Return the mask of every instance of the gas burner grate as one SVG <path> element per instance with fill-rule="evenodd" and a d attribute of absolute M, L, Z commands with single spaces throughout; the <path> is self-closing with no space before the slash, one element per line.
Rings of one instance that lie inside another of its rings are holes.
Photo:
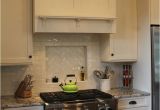
<path fill-rule="evenodd" d="M 101 98 L 102 99 L 106 98 L 108 99 L 112 98 L 112 95 L 102 92 L 96 89 L 90 89 L 88 90 L 81 90 L 76 93 L 72 93 L 58 92 L 52 92 L 40 93 L 40 97 L 46 102 L 49 103 L 60 102 L 71 101 L 82 100 L 80 101 L 85 100 L 93 100 L 97 98 Z"/>

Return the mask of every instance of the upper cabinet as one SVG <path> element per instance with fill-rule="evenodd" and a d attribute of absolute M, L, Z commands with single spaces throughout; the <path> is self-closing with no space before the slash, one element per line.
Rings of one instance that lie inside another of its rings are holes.
<path fill-rule="evenodd" d="M 2 31 L 2 35 L 1 41 L 2 39 L 1 46 L 1 64 L 4 65 L 18 65 L 27 64 L 31 63 L 32 53 L 32 39 L 31 18 L 32 20 L 31 13 L 31 1 L 29 0 L 2 0 L 2 15 L 1 17 L 2 23 L 1 27 Z"/>
<path fill-rule="evenodd" d="M 115 13 L 116 7 L 115 7 L 116 5 L 115 0 L 75 0 L 77 5 L 76 8 L 77 12 L 78 13 L 74 15 L 78 16 L 93 17 L 103 17 L 110 18 L 114 18 L 116 17 Z"/>
<path fill-rule="evenodd" d="M 34 0 L 34 12 L 35 16 L 38 16 L 36 17 L 41 16 L 73 16 L 75 13 L 75 0 Z"/>
<path fill-rule="evenodd" d="M 136 0 L 117 0 L 117 32 L 114 34 L 110 34 L 108 35 L 104 34 L 101 38 L 101 60 L 104 62 L 127 62 L 136 61 L 137 59 L 137 13 L 136 4 Z"/>
<path fill-rule="evenodd" d="M 115 33 L 115 29 L 116 9 L 116 0 L 34 0 L 34 13 L 33 19 L 34 21 L 34 32 L 56 32 L 75 33 Z"/>
<path fill-rule="evenodd" d="M 116 16 L 116 0 L 34 0 L 34 12 L 35 16 L 67 16 L 74 17 L 72 16 L 81 17 L 98 17 L 115 18 Z"/>
<path fill-rule="evenodd" d="M 151 12 L 150 10 L 151 18 L 151 24 L 160 24 L 160 0 L 150 0 L 150 6 Z"/>

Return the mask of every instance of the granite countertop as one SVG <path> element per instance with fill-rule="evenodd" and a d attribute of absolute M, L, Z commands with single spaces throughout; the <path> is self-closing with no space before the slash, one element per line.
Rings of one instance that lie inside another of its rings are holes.
<path fill-rule="evenodd" d="M 14 96 L 2 96 L 1 99 L 1 106 L 2 110 L 4 108 L 9 108 L 24 107 L 33 106 L 44 105 L 44 103 L 39 96 L 34 96 L 30 98 L 14 98 Z M 149 93 L 134 89 L 130 90 L 121 88 L 115 88 L 117 89 L 112 89 L 108 91 L 105 91 L 108 93 L 112 95 L 116 98 L 128 98 L 135 97 L 144 96 L 148 96 L 151 94 Z"/>
<path fill-rule="evenodd" d="M 118 88 L 114 88 L 116 89 L 112 89 L 107 91 L 106 92 L 112 95 L 116 98 L 125 98 L 136 97 L 145 96 L 149 96 L 150 94 L 150 93 L 138 90 L 134 89 L 130 89 Z"/>
<path fill-rule="evenodd" d="M 37 96 L 29 98 L 16 98 L 13 96 L 1 96 L 1 106 L 2 110 L 4 108 L 12 108 L 23 107 L 34 106 L 43 105 L 44 103 L 41 99 L 41 98 Z"/>

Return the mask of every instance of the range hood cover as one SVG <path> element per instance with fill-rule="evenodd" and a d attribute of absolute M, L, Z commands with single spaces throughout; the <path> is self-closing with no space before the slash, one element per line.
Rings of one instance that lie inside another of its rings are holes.
<path fill-rule="evenodd" d="M 39 16 L 35 18 L 34 25 L 34 32 L 37 33 L 115 33 L 116 29 L 115 18 L 111 18 L 93 17 L 81 17 L 65 16 L 61 17 L 55 16 Z"/>

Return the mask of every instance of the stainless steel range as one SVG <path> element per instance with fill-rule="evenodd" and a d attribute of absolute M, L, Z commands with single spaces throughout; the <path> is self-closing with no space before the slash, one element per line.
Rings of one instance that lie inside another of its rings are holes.
<path fill-rule="evenodd" d="M 117 110 L 117 100 L 111 95 L 100 91 L 96 89 L 91 89 L 87 90 L 81 90 L 75 93 L 56 92 L 52 92 L 40 93 L 40 96 L 45 103 L 45 110 Z"/>

